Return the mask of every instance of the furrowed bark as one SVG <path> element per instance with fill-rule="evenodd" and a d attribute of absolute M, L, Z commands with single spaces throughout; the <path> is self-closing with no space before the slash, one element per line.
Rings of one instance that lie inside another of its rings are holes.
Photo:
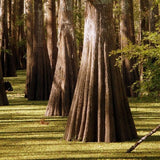
<path fill-rule="evenodd" d="M 112 11 L 112 1 L 87 1 L 86 4 L 84 38 L 84 42 L 82 58 L 80 69 L 76 86 L 69 115 L 65 132 L 64 138 L 69 141 L 74 139 L 82 141 L 99 141 L 108 142 L 123 141 L 132 139 L 137 137 L 136 131 L 129 107 L 127 98 L 125 92 L 123 83 L 121 78 L 119 69 L 115 65 L 115 57 L 109 55 L 110 51 L 115 48 L 114 28 L 112 20 L 113 16 Z"/>
<path fill-rule="evenodd" d="M 77 75 L 77 67 L 76 46 L 75 39 L 73 23 L 72 6 L 72 1 L 68 0 L 65 1 L 61 0 L 60 3 L 59 15 L 58 40 L 58 54 L 56 67 L 55 72 L 53 79 L 52 87 L 50 96 L 48 104 L 46 111 L 46 116 L 67 116 L 69 112 L 72 98 L 75 86 Z"/>

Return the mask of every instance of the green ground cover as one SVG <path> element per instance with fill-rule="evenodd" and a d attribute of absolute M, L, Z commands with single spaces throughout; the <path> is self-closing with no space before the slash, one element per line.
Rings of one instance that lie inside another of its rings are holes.
<path fill-rule="evenodd" d="M 156 132 L 153 136 L 149 137 L 146 141 L 141 144 L 131 153 L 125 153 L 128 148 L 133 145 L 135 141 L 130 142 L 118 143 L 93 143 L 71 142 L 67 142 L 63 139 L 63 135 L 67 118 L 65 117 L 52 117 L 48 118 L 44 117 L 47 101 L 28 101 L 24 98 L 25 82 L 25 71 L 17 71 L 18 76 L 13 78 L 5 78 L 12 83 L 14 91 L 7 93 L 10 104 L 9 106 L 1 106 L 0 109 L 0 160 L 19 160 L 23 159 L 32 160 L 36 159 L 38 160 L 65 159 L 94 159 L 108 159 L 123 160 L 121 159 L 130 160 L 160 160 L 160 131 Z M 139 137 L 142 137 L 155 127 L 160 123 L 160 101 L 152 102 L 155 100 L 142 100 L 130 99 L 130 104 L 133 115 L 138 133 Z M 50 124 L 41 124 L 40 122 L 43 119 Z"/>

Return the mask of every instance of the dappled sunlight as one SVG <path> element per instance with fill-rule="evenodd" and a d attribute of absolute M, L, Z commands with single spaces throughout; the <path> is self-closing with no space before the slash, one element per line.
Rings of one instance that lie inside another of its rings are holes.
<path fill-rule="evenodd" d="M 23 84 L 19 85 L 16 83 L 16 79 L 25 83 L 25 71 L 18 71 L 18 77 L 12 78 L 10 80 L 15 90 L 12 92 L 8 93 L 8 97 L 10 104 L 9 106 L 0 106 L 0 160 L 19 160 L 28 159 L 32 160 L 37 159 L 49 159 L 47 160 L 56 159 L 77 159 L 81 160 L 84 159 L 88 160 L 89 159 L 112 159 L 123 160 L 121 159 L 130 160 L 156 160 L 160 159 L 160 131 L 158 131 L 150 137 L 144 142 L 136 148 L 133 152 L 129 154 L 125 153 L 127 149 L 133 145 L 136 140 L 130 142 L 118 143 L 87 143 L 76 141 L 67 142 L 63 138 L 67 117 L 44 117 L 46 107 L 47 105 L 47 101 L 29 101 L 23 97 L 23 93 L 25 89 L 25 85 Z M 160 123 L 160 102 L 155 103 L 147 102 L 140 102 L 135 100 L 130 102 L 130 104 L 133 115 L 138 133 L 139 138 L 143 136 L 149 132 Z M 48 123 L 42 124 L 41 121 L 42 120 Z"/>

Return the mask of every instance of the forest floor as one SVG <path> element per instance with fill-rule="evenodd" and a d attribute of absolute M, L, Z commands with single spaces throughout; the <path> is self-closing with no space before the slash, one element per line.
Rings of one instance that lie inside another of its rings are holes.
<path fill-rule="evenodd" d="M 96 160 L 96 159 L 133 160 L 160 160 L 160 131 L 157 132 L 150 137 L 144 142 L 137 147 L 132 153 L 125 153 L 127 149 L 131 147 L 136 141 L 119 143 L 84 143 L 76 141 L 68 142 L 63 139 L 63 135 L 65 128 L 67 117 L 52 117 L 48 118 L 44 117 L 47 101 L 29 101 L 24 98 L 25 82 L 25 71 L 17 71 L 18 76 L 13 78 L 9 77 L 4 79 L 11 81 L 14 91 L 7 93 L 10 105 L 8 106 L 1 106 L 0 109 L 0 160 L 20 160 L 25 159 L 29 160 L 62 159 L 80 159 L 78 160 L 87 159 L 85 160 L 91 159 Z M 144 100 L 130 99 L 130 104 L 137 130 L 139 138 L 145 135 L 149 132 L 159 124 L 160 124 L 160 101 L 156 101 L 147 99 Z"/>

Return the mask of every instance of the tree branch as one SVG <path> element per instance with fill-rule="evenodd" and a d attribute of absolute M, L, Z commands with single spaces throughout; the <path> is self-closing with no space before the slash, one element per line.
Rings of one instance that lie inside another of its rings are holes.
<path fill-rule="evenodd" d="M 143 137 L 138 141 L 130 148 L 126 151 L 126 153 L 130 153 L 140 144 L 150 136 L 156 132 L 156 130 L 157 132 L 159 128 L 160 130 L 160 123 L 159 125 L 146 135 Z"/>

